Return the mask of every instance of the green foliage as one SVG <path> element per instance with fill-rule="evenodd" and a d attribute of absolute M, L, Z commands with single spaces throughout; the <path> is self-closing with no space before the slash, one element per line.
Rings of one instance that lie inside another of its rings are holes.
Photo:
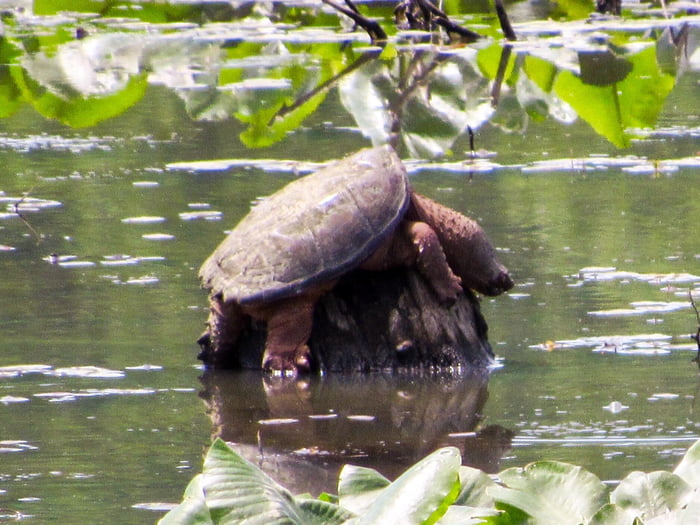
<path fill-rule="evenodd" d="M 106 17 L 126 17 L 139 19 L 145 22 L 156 23 L 162 23 L 174 21 L 196 21 L 199 17 L 198 9 L 190 5 L 159 1 L 146 1 L 136 2 L 123 0 L 34 0 L 33 9 L 36 15 L 52 15 L 64 12 L 96 13 Z"/>
<path fill-rule="evenodd" d="M 444 156 L 471 129 L 490 124 L 510 132 L 520 132 L 526 120 L 560 119 L 568 124 L 579 118 L 617 147 L 628 147 L 637 129 L 653 127 L 676 80 L 659 67 L 652 27 L 643 34 L 608 29 L 609 43 L 602 44 L 579 25 L 571 28 L 570 44 L 546 43 L 550 35 L 542 31 L 538 46 L 503 46 L 496 18 L 472 18 L 463 24 L 486 24 L 479 30 L 486 38 L 472 48 L 430 48 L 403 35 L 393 36 L 383 50 L 368 50 L 364 41 L 339 42 L 336 14 L 302 5 L 278 2 L 255 10 L 196 2 L 184 4 L 153 0 L 35 0 L 34 13 L 48 17 L 65 11 L 62 23 L 28 25 L 20 19 L 8 18 L 6 35 L 0 42 L 0 79 L 0 118 L 10 116 L 26 103 L 45 117 L 76 128 L 92 126 L 134 108 L 151 84 L 163 85 L 177 93 L 192 120 L 236 119 L 246 127 L 238 137 L 246 148 L 268 147 L 285 140 L 319 110 L 332 89 L 338 91 L 344 111 L 374 143 L 384 142 L 397 133 L 411 157 Z M 559 6 L 577 18 L 592 8 L 590 0 L 560 0 Z M 393 27 L 391 9 L 363 4 L 360 8 L 373 18 L 383 17 L 384 28 Z M 466 13 L 470 7 L 464 0 L 446 2 L 449 14 Z M 118 20 L 137 19 L 144 23 L 124 26 Z M 493 97 L 494 112 L 484 102 Z M 98 13 L 97 17 L 69 13 Z"/>
<path fill-rule="evenodd" d="M 544 524 L 632 525 L 645 523 L 694 524 L 700 522 L 700 441 L 691 447 L 674 472 L 630 473 L 611 493 L 598 477 L 579 466 L 553 461 L 542 461 L 503 471 L 497 476 L 498 482 L 479 470 L 462 466 L 459 451 L 452 447 L 439 449 L 417 463 L 393 482 L 371 469 L 347 465 L 339 476 L 338 499 L 326 495 L 318 499 L 293 495 L 231 449 L 218 438 L 205 457 L 203 473 L 196 476 L 187 487 L 182 503 L 161 519 L 160 525 L 249 524 L 334 524 L 349 523 L 353 525 L 416 524 L 464 525 L 486 523 L 493 525 Z"/>
<path fill-rule="evenodd" d="M 11 68 L 11 75 L 23 98 L 31 104 L 37 112 L 47 118 L 56 120 L 75 128 L 79 128 L 92 126 L 99 122 L 120 115 L 144 96 L 147 86 L 147 80 L 144 74 L 131 77 L 127 83 L 121 90 L 105 96 L 95 96 L 85 97 L 77 96 L 66 99 L 53 93 L 36 82 L 19 68 Z"/>
<path fill-rule="evenodd" d="M 580 19 L 588 17 L 593 11 L 594 3 L 588 0 L 557 0 L 556 3 L 560 11 L 566 18 L 573 19 Z"/>
<path fill-rule="evenodd" d="M 565 71 L 559 75 L 553 89 L 559 97 L 573 107 L 581 118 L 589 123 L 596 131 L 618 147 L 627 147 L 632 137 L 630 129 L 651 127 L 655 124 L 665 99 L 675 83 L 672 76 L 660 72 L 653 48 L 647 48 L 640 52 L 627 57 L 632 66 L 631 70 L 620 82 L 612 82 L 606 85 L 597 85 L 586 81 L 586 79 Z"/>

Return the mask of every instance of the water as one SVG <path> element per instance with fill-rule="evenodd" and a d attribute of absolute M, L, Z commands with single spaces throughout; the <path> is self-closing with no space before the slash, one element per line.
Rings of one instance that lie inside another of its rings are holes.
<path fill-rule="evenodd" d="M 334 88 L 304 123 L 267 148 L 249 150 L 240 140 L 248 125 L 234 119 L 194 120 L 193 101 L 167 82 L 153 81 L 133 108 L 80 130 L 43 117 L 26 102 L 0 121 L 0 297 L 0 507 L 36 523 L 142 523 L 155 521 L 167 504 L 179 501 L 213 435 L 225 437 L 294 491 L 333 491 L 337 470 L 346 461 L 371 466 L 392 477 L 437 446 L 459 445 L 467 462 L 490 472 L 544 458 L 574 462 L 613 482 L 632 470 L 670 469 L 700 433 L 695 405 L 700 382 L 692 340 L 698 322 L 688 302 L 689 289 L 698 297 L 700 260 L 697 226 L 700 204 L 696 114 L 698 67 L 692 65 L 678 74 L 654 128 L 621 150 L 581 119 L 567 125 L 551 118 L 526 118 L 522 108 L 496 114 L 493 121 L 476 128 L 477 159 L 471 161 L 465 134 L 451 143 L 452 158 L 408 161 L 413 184 L 420 191 L 481 221 L 518 285 L 508 295 L 481 301 L 499 366 L 490 376 L 332 377 L 285 383 L 264 380 L 257 372 L 205 373 L 196 361 L 196 341 L 207 315 L 206 293 L 197 286 L 196 269 L 253 202 L 320 163 L 368 145 Z"/>

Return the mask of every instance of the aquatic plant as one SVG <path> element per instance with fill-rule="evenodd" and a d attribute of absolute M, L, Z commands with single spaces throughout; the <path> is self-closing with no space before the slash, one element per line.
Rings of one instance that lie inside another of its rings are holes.
<path fill-rule="evenodd" d="M 595 475 L 580 466 L 554 461 L 538 461 L 521 468 L 509 468 L 492 477 L 477 469 L 461 465 L 460 452 L 452 446 L 439 449 L 417 463 L 392 482 L 373 469 L 346 465 L 339 475 L 337 496 L 322 493 L 317 499 L 306 495 L 295 496 L 233 450 L 222 439 L 216 439 L 206 455 L 203 472 L 195 476 L 186 489 L 183 501 L 160 520 L 160 525 L 184 524 L 191 525 L 244 523 L 335 524 L 469 524 L 484 523 L 496 525 L 515 524 L 591 525 L 700 523 L 700 440 L 691 447 L 673 472 L 631 472 L 612 490 Z"/>

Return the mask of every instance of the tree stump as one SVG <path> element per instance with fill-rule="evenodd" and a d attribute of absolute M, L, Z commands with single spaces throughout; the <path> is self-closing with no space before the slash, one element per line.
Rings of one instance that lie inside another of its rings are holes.
<path fill-rule="evenodd" d="M 487 339 L 487 325 L 481 314 L 478 300 L 469 290 L 459 295 L 455 304 L 448 306 L 441 304 L 422 275 L 411 269 L 394 269 L 378 272 L 355 270 L 343 276 L 332 290 L 321 297 L 315 308 L 313 329 L 309 344 L 312 355 L 312 370 L 319 372 L 365 372 L 383 370 L 459 369 L 487 367 L 493 363 L 493 354 Z M 212 348 L 212 340 L 207 333 L 199 340 L 202 350 L 200 357 L 208 368 L 237 368 L 260 369 L 266 333 L 264 324 L 250 319 L 234 346 L 223 348 Z M 206 358 L 217 353 L 216 364 Z"/>

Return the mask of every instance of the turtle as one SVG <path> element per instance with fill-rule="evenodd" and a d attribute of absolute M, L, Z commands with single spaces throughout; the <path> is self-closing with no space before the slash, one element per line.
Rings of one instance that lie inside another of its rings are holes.
<path fill-rule="evenodd" d="M 202 350 L 199 358 L 214 366 L 224 361 L 223 349 L 233 349 L 248 317 L 266 322 L 266 339 L 261 368 L 271 373 L 292 376 L 310 371 L 311 359 L 308 343 L 312 329 L 314 305 L 321 296 L 331 290 L 341 276 L 356 268 L 380 271 L 402 266 L 414 268 L 426 278 L 439 301 L 450 306 L 465 287 L 492 297 L 512 288 L 513 282 L 508 271 L 495 257 L 495 250 L 477 222 L 412 190 L 403 163 L 391 145 L 364 149 L 293 181 L 276 193 L 259 201 L 202 264 L 199 274 L 202 286 L 210 290 L 210 314 L 205 332 L 199 340 Z"/>

